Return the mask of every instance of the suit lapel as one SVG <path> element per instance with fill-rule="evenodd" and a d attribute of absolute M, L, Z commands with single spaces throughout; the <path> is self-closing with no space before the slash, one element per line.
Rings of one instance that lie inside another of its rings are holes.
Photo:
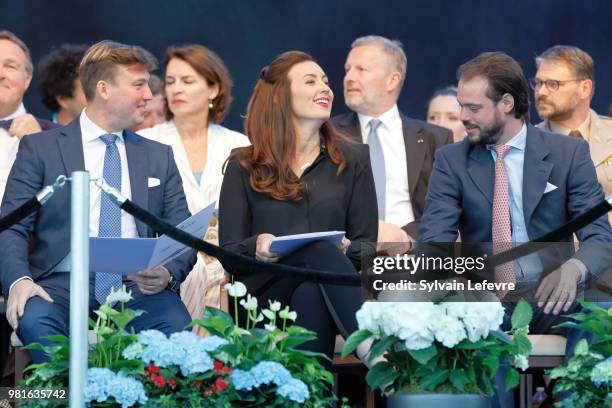
<path fill-rule="evenodd" d="M 404 141 L 407 164 L 407 174 L 410 196 L 413 197 L 420 175 L 424 160 L 426 147 L 421 133 L 423 129 L 414 121 L 399 113 L 402 121 L 402 130 Z"/>
<path fill-rule="evenodd" d="M 132 201 L 143 208 L 148 209 L 148 157 L 145 150 L 140 145 L 140 137 L 129 130 L 124 130 L 123 134 L 125 142 L 129 173 Z M 140 221 L 136 220 L 137 229 L 141 237 L 147 237 L 147 231 L 148 227 Z"/>
<path fill-rule="evenodd" d="M 78 117 L 61 130 L 62 137 L 57 139 L 58 146 L 64 166 L 66 176 L 70 177 L 71 173 L 75 171 L 81 171 L 85 169 L 84 156 L 79 117 Z"/>
<path fill-rule="evenodd" d="M 490 151 L 488 151 L 484 146 L 475 146 L 471 148 L 468 164 L 468 174 L 476 186 L 488 201 L 491 205 L 493 200 L 493 195 L 495 171 L 493 158 Z"/>
<path fill-rule="evenodd" d="M 549 152 L 548 148 L 544 143 L 539 135 L 539 131 L 529 124 L 527 130 L 527 138 L 525 150 L 523 170 L 523 207 L 525 224 L 528 225 L 535 209 L 542 198 L 554 164 L 543 160 L 548 156 Z"/>

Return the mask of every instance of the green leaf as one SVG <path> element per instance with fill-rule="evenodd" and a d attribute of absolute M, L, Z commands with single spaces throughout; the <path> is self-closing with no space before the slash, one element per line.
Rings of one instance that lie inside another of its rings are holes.
<path fill-rule="evenodd" d="M 453 385 L 457 390 L 462 391 L 466 388 L 465 387 L 469 382 L 469 380 L 466 373 L 464 369 L 456 369 L 451 371 L 450 376 L 450 380 Z"/>
<path fill-rule="evenodd" d="M 438 370 L 427 376 L 422 379 L 420 385 L 425 390 L 432 390 L 440 384 L 448 379 L 450 374 L 449 369 L 443 370 Z"/>
<path fill-rule="evenodd" d="M 588 354 L 589 350 L 589 348 L 587 340 L 583 338 L 576 345 L 574 350 L 574 354 L 577 356 L 584 355 Z"/>
<path fill-rule="evenodd" d="M 491 354 L 492 355 L 488 355 L 482 360 L 483 365 L 489 369 L 490 376 L 493 378 L 499 369 L 499 356 Z"/>
<path fill-rule="evenodd" d="M 398 340 L 393 336 L 388 336 L 382 339 L 374 341 L 370 350 L 370 353 L 368 358 L 370 361 L 386 352 L 392 344 Z"/>
<path fill-rule="evenodd" d="M 455 348 L 467 350 L 478 349 L 485 349 L 492 346 L 496 346 L 498 344 L 494 341 L 486 340 L 481 340 L 474 342 L 470 342 L 469 339 L 463 339 Z"/>
<path fill-rule="evenodd" d="M 557 367 L 553 369 L 549 372 L 550 378 L 555 379 L 567 376 L 568 372 L 566 367 L 560 366 L 562 367 Z"/>
<path fill-rule="evenodd" d="M 346 340 L 341 354 L 342 358 L 344 358 L 353 352 L 361 343 L 373 335 L 369 330 L 359 330 L 352 333 Z"/>
<path fill-rule="evenodd" d="M 507 344 L 512 344 L 513 342 L 513 338 L 506 333 L 500 330 L 495 330 L 489 332 L 491 336 L 498 339 L 504 343 Z"/>
<path fill-rule="evenodd" d="M 524 335 L 518 335 L 514 337 L 514 341 L 518 348 L 520 354 L 528 356 L 530 354 L 532 347 L 532 345 L 528 337 Z"/>
<path fill-rule="evenodd" d="M 505 377 L 504 381 L 506 390 L 509 390 L 514 388 L 519 385 L 519 374 L 517 370 L 511 367 L 508 367 Z"/>
<path fill-rule="evenodd" d="M 368 372 L 366 378 L 368 384 L 370 388 L 374 389 L 391 384 L 399 375 L 388 362 L 382 361 L 372 367 Z"/>
<path fill-rule="evenodd" d="M 523 299 L 521 299 L 517 304 L 512 314 L 511 320 L 512 324 L 512 329 L 517 329 L 524 326 L 528 326 L 531 321 L 533 316 L 533 312 L 531 307 L 528 302 Z"/>
<path fill-rule="evenodd" d="M 418 362 L 423 365 L 427 364 L 437 353 L 437 349 L 434 343 L 429 347 L 424 349 L 418 350 L 407 350 L 410 355 Z"/>
<path fill-rule="evenodd" d="M 495 392 L 492 381 L 488 374 L 484 371 L 483 370 L 480 374 L 479 380 L 479 384 L 481 388 L 487 395 L 492 396 Z"/>

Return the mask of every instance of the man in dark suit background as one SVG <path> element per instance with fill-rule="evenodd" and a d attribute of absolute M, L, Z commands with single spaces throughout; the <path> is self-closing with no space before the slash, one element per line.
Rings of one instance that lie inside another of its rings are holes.
<path fill-rule="evenodd" d="M 142 48 L 104 41 L 91 46 L 81 63 L 80 76 L 88 104 L 83 113 L 67 126 L 28 136 L 21 141 L 15 164 L 11 170 L 1 210 L 5 214 L 18 207 L 61 174 L 69 174 L 76 170 L 88 170 L 92 178 L 103 177 L 124 195 L 166 221 L 175 225 L 189 216 L 179 174 L 169 147 L 143 138 L 126 129 L 143 121 L 146 104 L 152 97 L 148 84 L 149 73 L 156 65 L 155 59 Z M 42 336 L 59 333 L 69 334 L 69 274 L 65 272 L 70 270 L 70 187 L 60 191 L 38 212 L 0 234 L 0 274 L 4 294 L 7 299 L 7 319 L 25 344 L 36 341 L 43 342 Z M 154 328 L 168 334 L 183 329 L 190 320 L 189 314 L 175 291 L 195 262 L 195 251 L 190 252 L 156 269 L 141 271 L 130 277 L 127 285 L 135 297 L 126 306 L 148 312 L 133 321 L 135 330 Z M 153 230 L 117 208 L 93 185 L 90 190 L 90 236 L 153 237 Z M 90 309 L 96 308 L 105 298 L 112 286 L 116 288 L 123 283 L 118 275 L 95 273 L 90 280 Z M 28 237 L 33 233 L 36 237 L 32 253 L 28 257 Z M 38 351 L 32 351 L 34 362 L 43 361 L 47 358 Z"/>
<path fill-rule="evenodd" d="M 464 242 L 475 243 L 492 242 L 502 244 L 525 242 L 556 229 L 571 219 L 597 205 L 604 199 L 585 141 L 543 131 L 527 124 L 529 108 L 528 85 L 519 64 L 505 53 L 483 53 L 458 69 L 458 101 L 461 106 L 461 119 L 467 129 L 467 138 L 461 142 L 441 148 L 437 153 L 420 230 L 420 239 L 425 242 L 454 242 L 459 231 Z M 535 297 L 537 307 L 530 329 L 530 333 L 546 333 L 560 321 L 559 313 L 578 309 L 575 301 L 578 284 L 590 275 L 599 275 L 611 264 L 609 247 L 612 240 L 612 234 L 606 215 L 576 232 L 580 242 L 589 244 L 573 254 L 572 236 L 565 237 L 565 262 L 545 276 L 545 259 L 533 254 L 505 264 L 495 269 L 495 280 L 525 286 L 525 293 Z M 503 384 L 498 390 L 499 404 L 512 406 L 510 395 L 502 395 Z M 578 333 L 568 333 L 567 353 L 574 348 Z M 509 314 L 513 305 L 505 304 Z"/>
<path fill-rule="evenodd" d="M 0 31 L 0 90 L 0 201 L 3 194 L 9 172 L 15 158 L 20 138 L 26 135 L 55 127 L 53 123 L 45 120 L 36 119 L 33 115 L 27 113 L 23 103 L 23 97 L 29 86 L 32 78 L 33 68 L 30 52 L 26 44 L 10 31 Z"/>
<path fill-rule="evenodd" d="M 333 118 L 333 122 L 342 132 L 356 141 L 370 145 L 370 155 L 375 179 L 379 209 L 378 252 L 392 255 L 409 249 L 411 242 L 418 239 L 419 224 L 423 211 L 429 178 L 433 165 L 434 151 L 439 147 L 452 142 L 452 134 L 449 130 L 406 117 L 398 110 L 397 103 L 406 75 L 407 60 L 401 42 L 380 36 L 365 36 L 354 41 L 345 64 L 344 91 L 345 104 L 354 112 Z"/>

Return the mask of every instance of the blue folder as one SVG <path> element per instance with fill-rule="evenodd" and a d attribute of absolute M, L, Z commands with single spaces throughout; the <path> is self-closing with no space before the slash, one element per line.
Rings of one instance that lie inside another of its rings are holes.
<path fill-rule="evenodd" d="M 106 238 L 90 237 L 90 272 L 105 272 L 126 275 L 136 274 L 140 270 L 153 268 L 165 264 L 188 251 L 190 248 L 165 235 L 158 238 Z M 176 227 L 198 238 L 203 237 L 209 225 L 215 206 L 214 202 L 181 223 Z"/>
<path fill-rule="evenodd" d="M 324 240 L 339 245 L 346 232 L 342 231 L 325 231 L 323 232 L 317 232 L 291 235 L 276 237 L 273 240 L 268 251 L 280 254 L 282 257 L 312 242 Z"/>

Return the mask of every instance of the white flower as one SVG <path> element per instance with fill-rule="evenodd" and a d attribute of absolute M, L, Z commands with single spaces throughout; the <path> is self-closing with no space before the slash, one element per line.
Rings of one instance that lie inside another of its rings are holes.
<path fill-rule="evenodd" d="M 224 285 L 224 287 L 228 292 L 228 294 L 232 297 L 237 297 L 237 298 L 245 296 L 247 290 L 246 286 L 242 283 L 238 281 L 235 281 L 234 284 L 228 283 Z"/>
<path fill-rule="evenodd" d="M 270 310 L 267 309 L 263 309 L 262 311 L 263 315 L 269 319 L 271 321 L 275 319 L 275 313 Z"/>
<path fill-rule="evenodd" d="M 521 369 L 523 371 L 528 370 L 529 366 L 528 356 L 524 355 L 516 355 L 514 359 L 514 366 Z"/>
<path fill-rule="evenodd" d="M 273 332 L 276 328 L 276 326 L 275 325 L 270 323 L 271 324 L 268 324 L 264 325 L 264 328 L 268 331 Z"/>
<path fill-rule="evenodd" d="M 126 292 L 126 286 L 122 284 L 122 288 L 120 290 L 114 291 L 114 288 L 111 288 L 111 293 L 107 296 L 106 301 L 107 304 L 112 304 L 117 302 L 126 303 L 134 298 L 131 295 L 131 290 Z"/>
<path fill-rule="evenodd" d="M 105 313 L 100 310 L 94 310 L 94 312 L 102 321 L 106 321 L 108 317 Z"/>
<path fill-rule="evenodd" d="M 373 333 L 375 339 L 390 336 L 394 336 L 405 342 L 406 347 L 413 350 L 417 350 L 430 347 L 434 340 L 434 334 L 431 327 L 433 323 L 442 312 L 439 307 L 430 302 L 365 302 L 356 315 L 360 330 L 368 330 Z"/>
<path fill-rule="evenodd" d="M 255 319 L 252 320 L 256 323 L 258 323 L 264 320 L 264 318 L 263 314 L 259 313 Z"/>
<path fill-rule="evenodd" d="M 434 321 L 433 328 L 436 340 L 448 348 L 452 348 L 464 339 L 466 338 L 466 333 L 463 324 L 457 318 L 446 315 L 442 315 Z"/>
<path fill-rule="evenodd" d="M 297 313 L 294 311 L 290 311 L 289 307 L 287 305 L 284 309 L 279 312 L 279 314 L 280 318 L 284 319 L 288 319 L 292 321 L 295 321 L 297 317 Z"/>
<path fill-rule="evenodd" d="M 504 310 L 500 302 L 447 302 L 444 306 L 448 315 L 459 319 L 463 322 L 468 338 L 470 342 L 475 342 L 488 336 L 490 331 L 497 330 L 503 322 Z"/>
<path fill-rule="evenodd" d="M 240 305 L 242 305 L 245 309 L 249 311 L 256 310 L 258 305 L 257 298 L 254 297 L 249 294 L 248 293 L 246 301 L 245 299 L 240 300 Z"/>
<path fill-rule="evenodd" d="M 276 301 L 272 301 L 268 300 L 270 305 L 270 310 L 274 312 L 276 312 L 280 311 L 281 307 L 281 306 L 280 302 Z"/>

